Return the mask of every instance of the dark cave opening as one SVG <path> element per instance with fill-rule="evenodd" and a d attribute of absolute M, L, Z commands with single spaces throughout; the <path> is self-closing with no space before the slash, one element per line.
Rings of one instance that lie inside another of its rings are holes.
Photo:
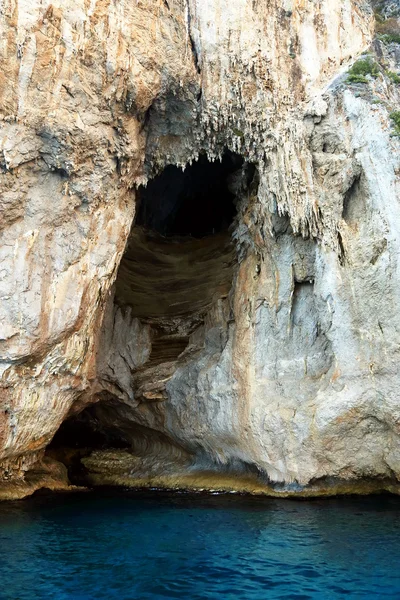
<path fill-rule="evenodd" d="M 118 412 L 118 401 L 102 401 L 92 404 L 76 415 L 70 417 L 65 420 L 57 431 L 48 449 L 71 448 L 81 448 L 100 449 L 109 447 L 120 448 L 124 448 L 130 445 L 126 440 L 119 425 L 113 426 L 113 418 Z M 103 425 L 107 422 L 107 426 Z"/>
<path fill-rule="evenodd" d="M 97 472 L 87 467 L 86 460 L 92 460 L 93 455 L 101 457 L 97 467 L 103 468 L 101 456 L 105 456 L 106 468 L 112 477 L 118 466 L 118 460 L 122 455 L 129 472 L 133 469 L 138 473 L 146 473 L 146 469 L 170 461 L 172 455 L 179 461 L 181 456 L 185 457 L 188 453 L 171 438 L 161 431 L 137 422 L 132 417 L 131 408 L 124 403 L 106 394 L 103 398 L 91 404 L 78 413 L 70 416 L 62 423 L 46 450 L 45 456 L 63 464 L 67 469 L 70 484 L 81 486 L 93 486 L 92 475 Z"/>
<path fill-rule="evenodd" d="M 243 166 L 243 158 L 227 150 L 220 161 L 211 162 L 203 153 L 199 158 L 183 170 L 173 165 L 169 165 L 158 175 L 148 183 L 147 187 L 140 187 L 138 191 L 138 210 L 136 220 L 136 225 L 155 232 L 167 237 L 175 236 L 200 238 L 227 230 L 236 216 L 235 195 L 229 184 L 229 177 Z"/>
<path fill-rule="evenodd" d="M 210 306 L 216 296 L 226 296 L 231 286 L 236 255 L 231 235 L 237 213 L 237 208 L 244 191 L 254 178 L 255 166 L 245 163 L 242 157 L 227 150 L 221 160 L 211 161 L 203 154 L 184 170 L 170 164 L 144 187 L 139 188 L 137 194 L 137 215 L 129 237 L 126 251 L 121 263 L 116 284 L 115 301 L 117 305 L 131 307 L 133 316 L 146 319 L 179 317 L 205 310 Z"/>
<path fill-rule="evenodd" d="M 112 399 L 101 400 L 90 405 L 80 412 L 67 418 L 60 426 L 46 450 L 46 455 L 64 464 L 67 468 L 69 481 L 75 485 L 87 485 L 87 471 L 81 460 L 90 455 L 95 450 L 128 449 L 132 446 L 124 426 L 124 420 L 120 402 Z"/>

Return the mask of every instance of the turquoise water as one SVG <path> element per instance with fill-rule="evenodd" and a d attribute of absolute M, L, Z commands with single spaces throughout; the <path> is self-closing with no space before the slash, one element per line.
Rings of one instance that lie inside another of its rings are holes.
<path fill-rule="evenodd" d="M 160 493 L 105 492 L 36 498 L 0 505 L 0 600 L 127 600 L 186 599 L 273 599 L 400 598 L 400 499 L 388 496 L 364 498 L 304 501 L 279 500 L 233 496 L 210 496 Z"/>

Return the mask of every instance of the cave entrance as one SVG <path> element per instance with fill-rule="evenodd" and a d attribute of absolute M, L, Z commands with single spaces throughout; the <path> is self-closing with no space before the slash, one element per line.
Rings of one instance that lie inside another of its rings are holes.
<path fill-rule="evenodd" d="M 123 449 L 131 447 L 124 430 L 124 420 L 119 417 L 121 403 L 115 400 L 101 401 L 87 407 L 81 412 L 66 419 L 60 426 L 46 450 L 46 456 L 61 462 L 67 467 L 69 481 L 76 485 L 87 485 L 87 471 L 82 461 L 95 450 L 116 449 Z"/>
<path fill-rule="evenodd" d="M 142 464 L 157 460 L 156 453 L 164 448 L 169 448 L 172 443 L 165 435 L 134 422 L 131 418 L 130 407 L 115 399 L 106 396 L 85 408 L 79 413 L 71 416 L 62 423 L 46 450 L 46 456 L 64 464 L 67 468 L 69 481 L 75 485 L 89 485 L 93 483 L 90 472 L 87 467 L 86 462 L 95 453 L 106 453 L 103 460 L 96 467 L 110 471 L 111 475 L 115 475 L 119 457 L 123 456 L 122 471 L 126 470 L 128 461 L 130 472 L 136 467 L 140 473 Z M 156 450 L 150 460 L 149 454 L 152 447 Z M 134 457 L 141 459 L 138 462 Z"/>
<path fill-rule="evenodd" d="M 65 465 L 67 469 L 69 482 L 74 485 L 85 486 L 115 484 L 121 484 L 121 476 L 125 482 L 127 478 L 147 479 L 152 476 L 163 475 L 192 463 L 192 453 L 186 450 L 162 431 L 137 422 L 130 406 L 108 396 L 104 395 L 94 403 L 84 408 L 80 413 L 69 416 L 61 425 L 46 450 L 46 456 Z"/>
<path fill-rule="evenodd" d="M 183 170 L 170 164 L 145 187 L 139 187 L 137 195 L 138 206 L 136 219 L 130 234 L 125 254 L 122 260 L 117 279 L 115 301 L 120 306 L 131 306 L 132 315 L 146 319 L 163 319 L 180 318 L 206 310 L 216 297 L 227 296 L 231 285 L 235 254 L 231 238 L 231 229 L 237 213 L 238 191 L 249 171 L 241 156 L 226 151 L 221 160 L 211 161 L 204 155 Z"/>
<path fill-rule="evenodd" d="M 157 380 L 167 380 L 174 368 L 172 363 L 184 355 L 188 347 L 193 347 L 192 335 L 196 331 L 199 335 L 196 343 L 201 347 L 201 329 L 211 308 L 218 306 L 218 312 L 229 312 L 229 298 L 237 257 L 232 235 L 236 220 L 238 207 L 255 175 L 254 165 L 246 164 L 241 156 L 227 150 L 220 160 L 210 161 L 205 154 L 184 169 L 169 165 L 148 183 L 147 187 L 140 187 L 137 192 L 137 213 L 120 266 L 116 281 L 114 303 L 120 310 L 129 307 L 131 316 L 151 326 L 152 349 L 146 365 L 134 376 L 136 392 L 155 399 L 165 399 L 165 386 L 158 385 Z M 154 374 L 154 366 L 169 364 L 167 368 Z M 156 382 L 149 390 L 146 386 L 150 377 Z"/>

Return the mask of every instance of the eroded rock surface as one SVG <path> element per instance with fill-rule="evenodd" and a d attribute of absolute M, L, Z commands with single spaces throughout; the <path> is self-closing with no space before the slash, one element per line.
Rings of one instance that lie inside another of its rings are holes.
<path fill-rule="evenodd" d="M 80 484 L 166 485 L 248 490 L 276 494 L 309 494 L 396 489 L 400 475 L 398 374 L 400 314 L 398 173 L 400 154 L 393 118 L 399 98 L 394 76 L 400 61 L 399 44 L 392 38 L 373 39 L 374 17 L 369 4 L 356 0 L 267 2 L 250 0 L 68 1 L 8 0 L 1 10 L 1 95 L 0 395 L 0 496 L 23 495 L 39 487 L 64 487 L 66 464 L 71 481 Z M 360 84 L 347 81 L 346 70 L 364 51 L 379 71 Z M 396 9 L 378 9 L 381 21 L 397 19 Z"/>

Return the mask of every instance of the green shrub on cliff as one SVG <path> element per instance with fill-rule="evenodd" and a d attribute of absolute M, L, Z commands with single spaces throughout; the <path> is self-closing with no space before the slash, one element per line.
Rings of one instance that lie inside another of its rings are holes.
<path fill-rule="evenodd" d="M 384 44 L 395 43 L 400 44 L 400 34 L 378 34 L 377 36 L 379 40 L 383 42 Z"/>
<path fill-rule="evenodd" d="M 396 136 L 400 136 L 400 111 L 394 111 L 389 115 L 392 120 L 394 123 L 394 128 L 395 134 Z"/>
<path fill-rule="evenodd" d="M 379 68 L 376 62 L 369 57 L 368 58 L 357 60 L 353 65 L 348 72 L 348 76 L 347 81 L 353 83 L 367 83 L 367 79 L 366 76 L 369 75 L 374 78 L 378 77 L 379 73 Z"/>
<path fill-rule="evenodd" d="M 398 84 L 400 83 L 400 77 L 397 73 L 390 71 L 386 71 L 386 74 L 387 76 L 393 83 Z"/>

